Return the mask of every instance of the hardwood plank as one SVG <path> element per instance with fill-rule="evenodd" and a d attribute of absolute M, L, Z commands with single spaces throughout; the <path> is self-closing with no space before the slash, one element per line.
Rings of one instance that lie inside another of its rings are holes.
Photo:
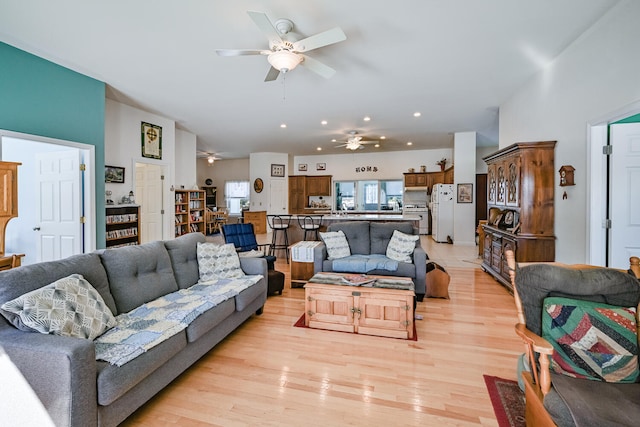
<path fill-rule="evenodd" d="M 516 380 L 516 358 L 524 349 L 512 330 L 517 317 L 513 298 L 503 286 L 481 270 L 476 262 L 477 248 L 471 246 L 465 250 L 451 245 L 426 243 L 427 252 L 451 257 L 439 259 L 451 275 L 450 299 L 427 299 L 417 304 L 416 314 L 423 316 L 423 320 L 416 320 L 417 341 L 293 327 L 304 310 L 304 289 L 290 287 L 288 267 L 283 258 L 276 263 L 276 269 L 285 272 L 286 282 L 283 295 L 269 297 L 262 316 L 253 317 L 121 425 L 130 427 L 165 426 L 239 426 L 254 425 L 277 426 L 380 425 L 497 426 L 482 374 L 488 374 Z"/>

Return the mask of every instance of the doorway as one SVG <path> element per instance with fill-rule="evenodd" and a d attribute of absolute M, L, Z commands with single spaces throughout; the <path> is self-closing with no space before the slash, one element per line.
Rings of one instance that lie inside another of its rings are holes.
<path fill-rule="evenodd" d="M 0 147 L 3 161 L 13 161 L 22 163 L 18 168 L 18 217 L 8 222 L 5 237 L 6 253 L 25 253 L 22 265 L 63 258 L 72 255 L 95 250 L 96 219 L 93 204 L 95 188 L 95 147 L 90 145 L 32 135 L 0 130 Z M 85 164 L 85 171 L 80 170 L 79 163 Z"/>
<path fill-rule="evenodd" d="M 628 255 L 621 255 L 619 251 L 615 255 L 612 248 L 627 245 L 615 236 L 625 235 L 612 228 L 628 225 L 628 221 L 612 218 L 612 212 L 629 212 L 634 208 L 630 205 L 634 200 L 627 197 L 620 198 L 612 194 L 612 186 L 619 187 L 618 180 L 625 179 L 638 173 L 637 169 L 624 166 L 626 174 L 617 174 L 614 163 L 627 162 L 627 157 L 634 157 L 640 155 L 640 141 L 633 139 L 624 142 L 619 139 L 614 141 L 610 136 L 610 126 L 629 118 L 640 114 L 640 101 L 627 106 L 596 121 L 588 126 L 589 146 L 588 176 L 589 186 L 587 205 L 588 239 L 586 259 L 589 264 L 628 269 Z M 603 155 L 603 147 L 610 145 L 614 148 L 612 155 Z M 630 254 L 638 255 L 640 249 L 631 247 L 625 250 Z M 628 216 L 627 220 L 634 220 L 633 216 Z M 638 229 L 639 224 L 633 226 Z M 629 154 L 629 148 L 633 153 Z"/>
<path fill-rule="evenodd" d="M 136 202 L 140 207 L 140 242 L 144 243 L 156 240 L 163 240 L 164 209 L 163 188 L 165 174 L 162 165 L 140 162 L 135 162 L 135 192 Z"/>

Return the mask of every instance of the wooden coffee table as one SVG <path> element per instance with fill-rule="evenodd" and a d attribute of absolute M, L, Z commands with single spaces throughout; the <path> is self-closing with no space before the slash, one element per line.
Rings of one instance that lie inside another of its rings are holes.
<path fill-rule="evenodd" d="M 392 287 L 377 287 L 378 285 L 353 286 L 340 284 L 340 277 L 348 275 L 337 273 L 317 273 L 305 286 L 305 325 L 311 328 L 315 328 L 397 338 L 412 339 L 414 331 L 414 301 L 415 295 L 413 283 L 410 278 L 389 276 L 368 276 L 378 278 L 382 283 L 378 286 L 394 286 Z"/>

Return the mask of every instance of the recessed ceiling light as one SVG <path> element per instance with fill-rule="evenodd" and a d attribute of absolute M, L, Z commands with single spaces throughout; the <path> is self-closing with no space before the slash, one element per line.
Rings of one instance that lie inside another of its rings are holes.
<path fill-rule="evenodd" d="M 317 151 L 322 151 L 322 148 L 321 147 L 317 147 Z"/>
<path fill-rule="evenodd" d="M 421 115 L 421 113 L 419 112 L 414 112 L 413 115 L 415 117 L 420 117 Z"/>
<path fill-rule="evenodd" d="M 366 122 L 367 122 L 371 120 L 372 119 L 368 116 L 366 116 L 362 119 Z"/>
<path fill-rule="evenodd" d="M 334 143 L 338 141 L 336 139 L 332 139 L 332 140 L 330 141 Z"/>
<path fill-rule="evenodd" d="M 381 144 L 377 143 L 373 146 L 377 148 L 381 146 L 379 145 Z"/>
<path fill-rule="evenodd" d="M 382 140 L 386 139 L 386 136 L 380 136 L 381 141 Z"/>
<path fill-rule="evenodd" d="M 280 126 L 280 128 L 285 128 L 288 126 L 284 123 L 283 122 Z"/>
<path fill-rule="evenodd" d="M 410 140 L 408 143 L 407 141 L 407 145 L 410 146 L 413 144 Z"/>
<path fill-rule="evenodd" d="M 321 125 L 326 125 L 329 123 L 325 120 L 322 120 L 321 123 Z"/>

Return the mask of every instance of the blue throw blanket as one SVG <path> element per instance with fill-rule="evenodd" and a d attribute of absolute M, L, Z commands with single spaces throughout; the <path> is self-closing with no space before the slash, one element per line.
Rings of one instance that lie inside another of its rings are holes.
<path fill-rule="evenodd" d="M 397 271 L 398 267 L 398 261 L 393 260 L 381 254 L 372 254 L 370 255 L 353 255 L 333 260 L 332 264 L 332 268 L 334 272 L 366 273 L 370 271 L 378 269 L 390 271 Z"/>
<path fill-rule="evenodd" d="M 116 317 L 117 325 L 99 337 L 95 339 L 96 359 L 106 361 L 113 365 L 121 366 L 184 329 L 200 315 L 219 304 L 237 295 L 244 290 L 258 282 L 263 277 L 258 275 L 232 279 L 223 279 L 206 282 L 200 282 L 187 289 L 183 289 L 166 295 L 143 305 L 127 313 L 120 314 Z"/>

